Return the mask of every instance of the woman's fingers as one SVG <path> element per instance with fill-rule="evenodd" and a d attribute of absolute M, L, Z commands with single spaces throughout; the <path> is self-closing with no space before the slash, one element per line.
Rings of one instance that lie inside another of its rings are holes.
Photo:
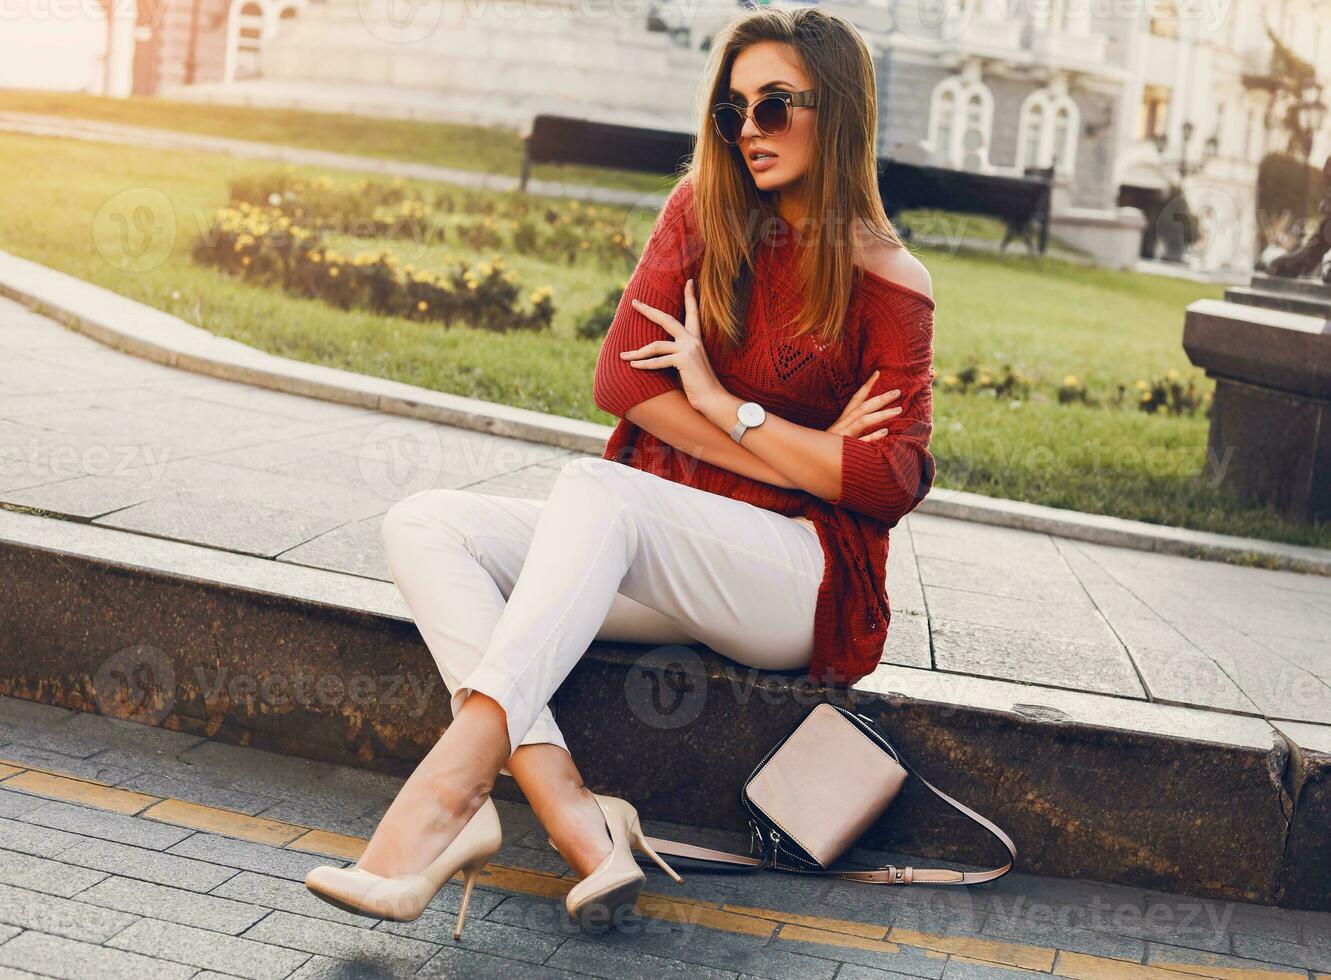
<path fill-rule="evenodd" d="M 881 405 L 894 400 L 899 397 L 901 393 L 900 389 L 894 389 L 875 396 L 869 400 L 867 404 Z"/>
<path fill-rule="evenodd" d="M 694 335 L 699 333 L 698 310 L 695 281 L 691 278 L 686 282 L 685 293 L 685 305 L 686 315 L 685 328 Z"/>
<path fill-rule="evenodd" d="M 675 366 L 673 353 L 662 356 L 630 361 L 631 367 L 638 368 L 652 368 L 670 366 Z"/>
<path fill-rule="evenodd" d="M 625 359 L 640 358 L 655 354 L 674 353 L 676 349 L 674 341 L 653 341 L 637 349 L 620 352 L 620 356 Z"/>
<path fill-rule="evenodd" d="M 677 319 L 669 314 L 641 302 L 636 297 L 631 300 L 632 306 L 649 319 L 663 326 L 672 336 L 676 336 L 678 331 L 684 329 Z"/>
<path fill-rule="evenodd" d="M 876 369 L 855 393 L 847 404 L 845 411 L 849 411 L 859 404 L 859 402 L 866 398 L 874 383 L 877 379 L 880 372 Z"/>

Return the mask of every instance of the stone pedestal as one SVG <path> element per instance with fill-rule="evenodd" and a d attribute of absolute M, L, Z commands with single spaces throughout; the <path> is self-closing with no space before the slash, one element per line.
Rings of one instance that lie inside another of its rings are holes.
<path fill-rule="evenodd" d="M 1216 383 L 1209 438 L 1207 476 L 1248 498 L 1268 503 L 1285 515 L 1305 523 L 1331 519 L 1331 289 L 1319 283 L 1279 279 L 1258 275 L 1250 286 L 1227 289 L 1225 301 L 1201 300 L 1187 306 L 1183 346 L 1192 363 L 1203 368 Z"/>

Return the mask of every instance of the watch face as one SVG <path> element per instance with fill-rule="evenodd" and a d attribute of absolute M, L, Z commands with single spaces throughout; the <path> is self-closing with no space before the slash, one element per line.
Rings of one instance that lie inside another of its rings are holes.
<path fill-rule="evenodd" d="M 761 423 L 765 417 L 765 413 L 761 405 L 755 402 L 745 402 L 738 408 L 737 413 L 739 420 L 749 427 L 755 426 Z"/>

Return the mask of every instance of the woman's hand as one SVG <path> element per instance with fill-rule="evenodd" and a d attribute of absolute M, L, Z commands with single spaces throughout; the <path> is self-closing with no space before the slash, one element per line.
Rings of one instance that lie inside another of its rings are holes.
<path fill-rule="evenodd" d="M 873 442 L 888 434 L 889 429 L 884 427 L 866 435 L 861 435 L 865 430 L 874 428 L 882 421 L 897 416 L 903 409 L 899 406 L 885 408 L 881 407 L 900 396 L 900 389 L 894 389 L 870 398 L 866 397 L 881 371 L 875 370 L 848 403 L 840 417 L 826 431 L 836 434 L 855 436 L 866 442 Z"/>
<path fill-rule="evenodd" d="M 686 318 L 683 324 L 669 314 L 649 306 L 636 299 L 632 300 L 634 308 L 664 328 L 675 339 L 654 341 L 635 350 L 621 352 L 619 357 L 629 361 L 635 369 L 651 369 L 672 366 L 677 367 L 685 395 L 691 406 L 697 409 L 710 398 L 725 391 L 713 371 L 701 337 L 697 302 L 694 292 L 694 279 L 689 279 L 685 286 L 685 302 Z"/>

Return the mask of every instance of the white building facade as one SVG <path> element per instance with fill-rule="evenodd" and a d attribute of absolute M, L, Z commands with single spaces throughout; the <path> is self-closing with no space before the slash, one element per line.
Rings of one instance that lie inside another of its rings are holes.
<path fill-rule="evenodd" d="M 1222 0 L 1193 4 L 1154 0 L 899 0 L 891 5 L 838 3 L 831 7 L 860 23 L 874 24 L 866 9 L 882 9 L 879 28 L 866 31 L 879 52 L 880 142 L 887 155 L 985 173 L 1020 176 L 1029 166 L 1055 168 L 1052 230 L 1115 266 L 1158 253 L 1160 236 L 1178 216 L 1173 201 L 1179 186 L 1201 229 L 1188 260 L 1202 269 L 1251 270 L 1259 216 L 1254 212 L 1258 165 L 1265 152 L 1285 148 L 1286 138 L 1270 112 L 1270 94 L 1247 80 L 1267 73 L 1272 49 L 1265 24 L 1317 70 L 1324 87 L 1323 101 L 1331 101 L 1331 4 L 1326 0 Z M 1311 158 L 1318 166 L 1331 150 L 1331 132 L 1323 125 Z"/>

